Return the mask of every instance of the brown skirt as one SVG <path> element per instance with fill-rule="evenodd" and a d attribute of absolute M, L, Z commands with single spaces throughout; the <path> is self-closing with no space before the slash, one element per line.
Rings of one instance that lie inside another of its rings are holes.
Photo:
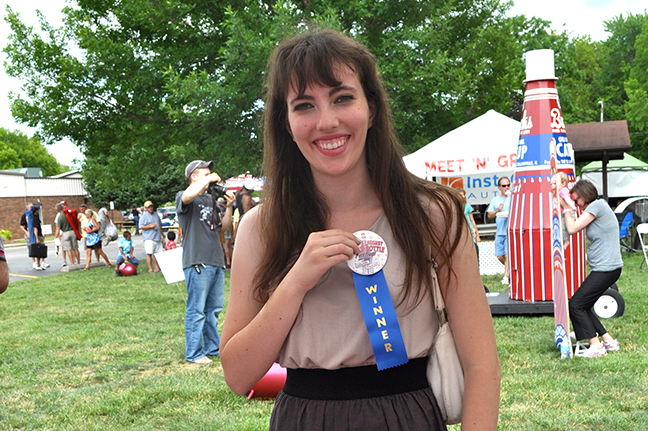
<path fill-rule="evenodd" d="M 338 370 L 289 370 L 286 385 L 277 397 L 270 422 L 270 431 L 425 431 L 446 430 L 437 402 L 425 376 L 425 368 L 426 358 L 411 360 L 407 365 L 379 372 L 375 366 L 349 368 Z"/>

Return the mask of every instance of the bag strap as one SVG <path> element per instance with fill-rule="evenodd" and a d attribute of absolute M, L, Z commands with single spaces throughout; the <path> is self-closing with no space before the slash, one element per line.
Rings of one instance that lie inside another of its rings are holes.
<path fill-rule="evenodd" d="M 433 278 L 433 287 L 432 291 L 433 299 L 435 306 L 439 319 L 440 326 L 448 322 L 446 313 L 445 304 L 440 289 L 438 278 L 435 271 Z"/>

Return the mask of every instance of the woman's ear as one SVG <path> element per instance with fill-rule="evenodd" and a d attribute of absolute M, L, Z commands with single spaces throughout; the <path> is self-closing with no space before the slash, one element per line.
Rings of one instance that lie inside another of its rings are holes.
<path fill-rule="evenodd" d="M 287 130 L 291 137 L 291 138 L 295 139 L 294 138 L 292 131 L 290 127 L 290 125 L 287 121 L 286 127 L 286 131 Z"/>

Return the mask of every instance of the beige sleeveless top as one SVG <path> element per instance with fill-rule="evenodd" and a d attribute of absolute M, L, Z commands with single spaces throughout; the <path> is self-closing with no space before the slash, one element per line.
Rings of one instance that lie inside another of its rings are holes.
<path fill-rule="evenodd" d="M 352 272 L 345 262 L 334 267 L 323 276 L 318 285 L 306 294 L 295 322 L 280 351 L 278 361 L 282 366 L 290 368 L 313 368 L 334 369 L 375 364 L 374 356 L 354 285 Z M 395 240 L 384 212 L 369 230 L 379 234 L 386 242 L 388 249 L 388 259 L 383 270 L 397 314 L 399 324 L 409 359 L 427 356 L 438 328 L 438 319 L 429 293 L 415 308 L 413 299 L 401 303 L 401 297 L 405 266 L 404 256 L 402 250 Z"/>

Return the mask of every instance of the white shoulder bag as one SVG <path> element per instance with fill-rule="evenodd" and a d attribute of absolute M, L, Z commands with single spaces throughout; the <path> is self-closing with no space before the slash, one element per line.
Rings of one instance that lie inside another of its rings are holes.
<path fill-rule="evenodd" d="M 446 424 L 455 424 L 461 422 L 464 390 L 464 373 L 459 359 L 450 325 L 447 319 L 444 301 L 441 294 L 436 274 L 433 274 L 433 298 L 439 318 L 439 328 L 429 354 L 429 359 L 427 367 L 427 378 L 435 396 Z"/>

